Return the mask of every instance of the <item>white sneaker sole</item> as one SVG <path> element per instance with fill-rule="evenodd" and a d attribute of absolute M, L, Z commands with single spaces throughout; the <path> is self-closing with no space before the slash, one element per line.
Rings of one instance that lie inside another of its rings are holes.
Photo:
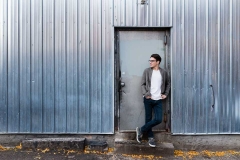
<path fill-rule="evenodd" d="M 149 146 L 155 148 L 156 146 L 157 145 L 153 145 L 149 144 Z"/>

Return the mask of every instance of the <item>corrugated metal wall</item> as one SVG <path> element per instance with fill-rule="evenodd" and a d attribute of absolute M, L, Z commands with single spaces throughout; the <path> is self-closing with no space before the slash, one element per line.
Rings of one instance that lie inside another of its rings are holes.
<path fill-rule="evenodd" d="M 114 42 L 114 26 L 131 27 L 171 27 L 171 40 L 170 49 L 171 57 L 172 97 L 172 133 L 177 134 L 207 134 L 240 133 L 240 92 L 239 51 L 240 19 L 239 14 L 240 1 L 236 0 L 148 0 L 148 5 L 141 5 L 141 0 L 30 0 L 1 0 L 0 5 L 0 75 L 0 133 L 113 133 L 113 106 L 114 100 L 113 96 L 114 70 L 113 66 Z M 213 85 L 215 96 L 213 99 L 211 85 Z M 211 106 L 215 101 L 215 105 L 212 110 Z"/>
<path fill-rule="evenodd" d="M 114 77 L 113 51 L 114 31 L 112 19 L 112 1 L 100 0 L 85 1 L 75 0 L 1 0 L 0 3 L 0 101 L 0 133 L 114 133 L 114 120 L 113 81 Z"/>
<path fill-rule="evenodd" d="M 171 42 L 170 46 L 171 52 L 171 58 L 172 98 L 172 132 L 175 134 L 213 134 L 240 133 L 240 73 L 238 69 L 240 67 L 238 62 L 240 57 L 239 53 L 240 49 L 239 45 L 240 43 L 240 13 L 239 9 L 240 5 L 240 0 L 148 0 L 148 5 L 141 5 L 141 0 L 135 0 L 131 1 L 123 0 L 114 0 L 114 26 L 165 27 L 171 26 Z M 212 85 L 215 94 L 215 98 L 213 98 L 212 88 L 209 86 Z M 211 107 L 215 100 L 214 108 Z"/>
<path fill-rule="evenodd" d="M 240 133 L 240 114 L 239 110 L 240 90 L 238 90 L 240 82 L 239 66 L 238 62 L 240 49 L 238 45 L 240 41 L 239 37 L 240 33 L 239 27 L 240 17 L 239 11 L 240 1 L 236 0 L 189 0 L 173 4 L 173 10 L 176 10 L 173 14 L 172 43 L 172 120 L 172 132 L 178 134 L 213 134 Z M 210 85 L 212 85 L 215 96 L 214 98 Z M 210 106 L 215 103 L 214 109 Z"/>
<path fill-rule="evenodd" d="M 141 5 L 141 0 L 113 0 L 114 2 L 114 26 L 139 26 L 152 27 L 159 26 L 157 27 L 167 26 L 171 26 L 172 24 L 172 12 L 173 14 L 172 5 L 174 0 L 145 0 L 149 3 L 145 3 L 148 5 Z"/>

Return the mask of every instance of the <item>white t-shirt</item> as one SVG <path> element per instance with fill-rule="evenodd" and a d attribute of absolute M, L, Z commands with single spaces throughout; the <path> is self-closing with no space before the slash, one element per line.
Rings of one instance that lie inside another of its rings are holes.
<path fill-rule="evenodd" d="M 153 70 L 152 76 L 151 79 L 151 87 L 150 91 L 151 95 L 151 99 L 156 100 L 162 99 L 161 96 L 161 89 L 162 81 L 162 77 L 159 70 Z"/>

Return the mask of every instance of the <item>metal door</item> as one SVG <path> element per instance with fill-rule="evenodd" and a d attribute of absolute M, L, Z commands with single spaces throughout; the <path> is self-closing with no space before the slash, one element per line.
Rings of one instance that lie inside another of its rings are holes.
<path fill-rule="evenodd" d="M 162 61 L 159 67 L 165 68 L 166 61 L 164 39 L 165 31 L 119 31 L 118 38 L 119 36 L 119 43 L 120 65 L 120 78 L 121 82 L 120 103 L 120 131 L 134 131 L 137 126 L 142 126 L 145 122 L 145 111 L 143 101 L 143 97 L 141 91 L 141 86 L 140 84 L 142 75 L 145 68 L 149 67 L 149 59 L 151 54 L 156 53 L 162 57 Z M 155 127 L 155 130 L 164 130 L 166 125 L 163 120 L 162 123 Z M 165 113 L 166 107 L 166 101 L 163 105 L 163 114 Z"/>

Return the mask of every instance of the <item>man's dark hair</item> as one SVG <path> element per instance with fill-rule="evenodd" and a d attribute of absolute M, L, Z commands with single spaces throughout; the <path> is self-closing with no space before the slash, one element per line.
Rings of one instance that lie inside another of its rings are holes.
<path fill-rule="evenodd" d="M 149 57 L 151 58 L 152 57 L 156 59 L 157 62 L 158 60 L 160 65 L 161 59 L 161 58 L 159 54 L 153 54 Z"/>

